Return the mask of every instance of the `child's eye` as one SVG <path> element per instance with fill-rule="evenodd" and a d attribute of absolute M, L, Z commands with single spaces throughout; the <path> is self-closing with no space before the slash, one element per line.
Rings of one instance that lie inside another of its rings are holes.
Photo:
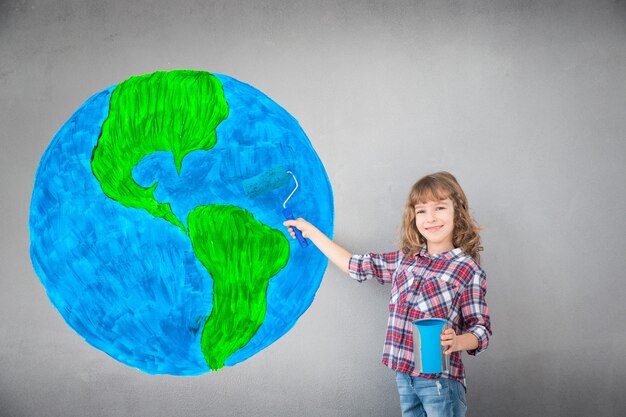
<path fill-rule="evenodd" d="M 438 207 L 435 209 L 440 210 L 444 210 L 447 208 L 443 206 L 439 206 L 441 207 Z"/>
<path fill-rule="evenodd" d="M 426 211 L 423 210 L 416 210 L 416 214 L 422 214 Z"/>

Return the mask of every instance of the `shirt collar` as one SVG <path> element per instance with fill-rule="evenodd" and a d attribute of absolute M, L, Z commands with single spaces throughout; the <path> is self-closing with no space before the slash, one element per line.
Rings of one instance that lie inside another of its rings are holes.
<path fill-rule="evenodd" d="M 416 255 L 424 258 L 436 260 L 441 259 L 447 260 L 451 260 L 461 255 L 463 252 L 461 248 L 456 248 L 437 254 L 431 256 L 428 252 L 426 247 L 424 244 L 420 249 L 420 250 Z"/>

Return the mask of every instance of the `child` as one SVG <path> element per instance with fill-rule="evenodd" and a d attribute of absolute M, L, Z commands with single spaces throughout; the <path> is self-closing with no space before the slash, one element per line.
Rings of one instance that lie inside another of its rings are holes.
<path fill-rule="evenodd" d="M 312 224 L 303 219 L 291 220 L 284 223 L 294 238 L 293 227 L 299 229 L 304 237 L 309 239 L 337 266 L 359 282 L 374 277 L 381 283 L 391 283 L 390 313 L 382 363 L 395 371 L 403 416 L 465 416 L 465 378 L 461 350 L 473 355 L 486 349 L 491 335 L 490 320 L 485 299 L 487 277 L 479 265 L 480 238 L 477 225 L 469 214 L 466 196 L 454 176 L 446 172 L 439 172 L 420 179 L 412 188 L 408 198 L 403 217 L 401 249 L 394 252 L 354 255 L 332 241 Z M 450 368 L 441 374 L 419 374 L 414 369 L 412 322 L 427 317 L 447 318 L 447 329 L 441 333 L 441 344 L 446 355 L 450 355 Z"/>

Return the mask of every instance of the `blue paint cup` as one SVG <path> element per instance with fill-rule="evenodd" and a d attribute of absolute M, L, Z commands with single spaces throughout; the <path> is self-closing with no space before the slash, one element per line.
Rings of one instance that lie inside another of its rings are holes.
<path fill-rule="evenodd" d="M 440 337 L 447 320 L 438 318 L 427 318 L 418 320 L 413 322 L 413 333 L 414 353 L 415 371 L 419 373 L 432 374 L 438 374 L 449 369 L 449 355 L 444 355 Z"/>

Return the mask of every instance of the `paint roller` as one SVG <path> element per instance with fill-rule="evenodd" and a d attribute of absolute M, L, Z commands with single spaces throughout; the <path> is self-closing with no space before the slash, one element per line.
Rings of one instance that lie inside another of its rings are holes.
<path fill-rule="evenodd" d="M 298 189 L 299 185 L 295 174 L 291 171 L 279 166 L 271 168 L 260 174 L 243 181 L 244 192 L 248 197 L 253 199 L 265 193 L 287 185 L 293 179 L 295 186 L 283 203 L 283 208 L 282 213 L 286 220 L 294 220 L 295 218 L 291 209 L 285 206 Z M 297 228 L 292 228 L 301 247 L 306 249 L 308 242 Z"/>

